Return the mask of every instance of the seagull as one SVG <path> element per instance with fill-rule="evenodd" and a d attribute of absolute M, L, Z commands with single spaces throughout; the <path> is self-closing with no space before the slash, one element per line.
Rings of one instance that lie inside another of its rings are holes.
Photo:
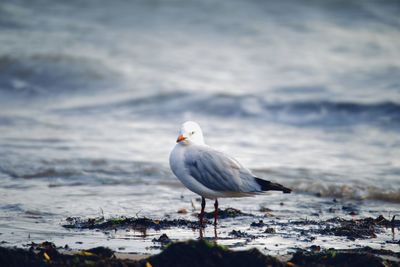
<path fill-rule="evenodd" d="M 239 197 L 244 197 L 256 195 L 268 191 L 281 191 L 288 194 L 292 190 L 279 184 L 268 181 L 257 177 L 248 169 L 244 167 L 236 160 L 232 157 L 205 144 L 202 131 L 199 125 L 195 122 L 191 121 L 187 121 L 181 126 L 175 146 L 171 152 L 169 159 L 170 167 L 175 176 L 191 191 L 201 196 L 202 200 L 201 205 L 200 222 L 200 226 L 203 226 L 204 211 L 207 199 L 215 200 L 214 207 L 214 225 L 217 226 L 218 208 L 218 198 Z"/>

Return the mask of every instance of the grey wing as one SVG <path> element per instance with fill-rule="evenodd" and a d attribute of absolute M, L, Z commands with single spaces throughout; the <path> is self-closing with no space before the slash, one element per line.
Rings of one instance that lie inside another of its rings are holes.
<path fill-rule="evenodd" d="M 216 191 L 233 192 L 253 192 L 260 191 L 260 187 L 256 182 L 254 177 L 250 171 L 242 166 L 234 159 L 221 152 L 212 149 L 208 147 L 196 147 L 185 152 L 185 165 L 191 176 L 206 187 Z"/>

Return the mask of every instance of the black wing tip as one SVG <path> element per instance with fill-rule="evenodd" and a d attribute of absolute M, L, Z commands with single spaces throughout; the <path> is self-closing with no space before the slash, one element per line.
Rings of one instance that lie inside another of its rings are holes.
<path fill-rule="evenodd" d="M 292 192 L 292 189 L 287 188 L 285 187 L 282 192 L 286 194 L 288 194 Z"/>
<path fill-rule="evenodd" d="M 281 191 L 286 194 L 288 194 L 292 192 L 293 191 L 289 188 L 285 187 L 282 185 L 277 183 L 273 183 L 269 181 L 265 180 L 255 177 L 256 182 L 261 186 L 261 190 L 264 191 Z"/>

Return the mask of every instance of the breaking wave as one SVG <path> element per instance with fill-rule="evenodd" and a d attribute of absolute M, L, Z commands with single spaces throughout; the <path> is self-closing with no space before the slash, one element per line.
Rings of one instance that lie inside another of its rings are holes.
<path fill-rule="evenodd" d="M 65 110 L 59 110 L 60 112 L 77 113 L 86 112 L 90 110 L 102 111 L 107 112 L 111 110 L 120 109 L 128 110 L 132 115 L 161 116 L 175 116 L 183 111 L 189 114 L 202 114 L 206 116 L 230 117 L 259 118 L 270 121 L 298 125 L 312 125 L 333 126 L 350 125 L 363 123 L 379 126 L 396 127 L 400 126 L 400 104 L 393 102 L 365 103 L 349 102 L 319 101 L 302 101 L 274 102 L 266 99 L 251 95 L 201 94 L 191 94 L 180 92 L 172 92 L 143 97 L 135 98 L 106 104 L 75 107 Z"/>

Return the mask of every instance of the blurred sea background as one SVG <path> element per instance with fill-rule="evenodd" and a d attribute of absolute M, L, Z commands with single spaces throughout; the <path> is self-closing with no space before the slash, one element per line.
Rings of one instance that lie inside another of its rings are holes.
<path fill-rule="evenodd" d="M 296 193 L 289 195 L 274 194 L 243 200 L 223 200 L 219 204 L 252 211 L 264 205 L 293 218 L 303 215 L 331 216 L 324 201 L 336 198 L 360 207 L 357 212 L 361 215 L 400 214 L 400 1 L 312 1 L 211 0 L 59 1 L 0 1 L 0 239 L 18 245 L 28 241 L 67 235 L 60 225 L 69 216 L 92 216 L 101 210 L 108 216 L 132 216 L 138 213 L 151 217 L 162 217 L 165 213 L 175 214 L 177 209 L 185 205 L 190 208 L 190 198 L 197 197 L 182 186 L 169 170 L 168 156 L 175 143 L 180 125 L 187 120 L 197 121 L 201 126 L 208 144 L 232 155 L 260 176 L 292 187 Z M 289 201 L 284 209 L 278 206 L 280 201 Z"/>

